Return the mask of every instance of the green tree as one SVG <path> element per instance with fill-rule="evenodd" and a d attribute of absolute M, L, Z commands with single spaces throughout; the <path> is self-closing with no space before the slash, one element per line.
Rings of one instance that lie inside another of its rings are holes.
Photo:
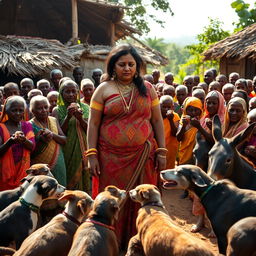
<path fill-rule="evenodd" d="M 256 3 L 254 3 L 254 8 L 250 9 L 250 4 L 246 3 L 242 0 L 236 0 L 231 3 L 231 6 L 235 11 L 239 17 L 239 21 L 237 23 L 233 23 L 236 25 L 236 30 L 234 31 L 238 31 L 244 28 L 249 25 L 250 25 L 256 22 Z"/>
<path fill-rule="evenodd" d="M 225 38 L 231 34 L 229 32 L 222 29 L 223 22 L 222 22 L 217 19 L 216 20 L 209 18 L 209 25 L 204 27 L 203 29 L 203 33 L 197 35 L 197 37 L 198 43 L 196 44 L 189 45 L 186 47 L 189 51 L 191 55 L 190 59 L 187 62 L 183 67 L 184 68 L 188 70 L 186 71 L 194 71 L 193 74 L 198 74 L 202 76 L 202 73 L 203 75 L 205 69 L 211 67 L 215 67 L 217 68 L 219 64 L 218 61 L 204 61 L 203 58 L 202 53 L 207 49 L 213 44 Z"/>
<path fill-rule="evenodd" d="M 142 32 L 149 33 L 150 29 L 148 25 L 148 20 L 151 19 L 162 26 L 165 22 L 162 20 L 157 18 L 157 16 L 162 16 L 160 15 L 155 16 L 156 10 L 159 13 L 158 11 L 163 12 L 167 12 L 171 15 L 173 15 L 173 13 L 170 7 L 169 1 L 167 0 L 114 0 L 108 0 L 109 2 L 113 2 L 122 4 L 128 7 L 129 7 L 126 11 L 126 16 L 128 17 L 132 24 L 133 24 Z M 150 11 L 153 6 L 153 10 L 151 13 Z"/>
<path fill-rule="evenodd" d="M 144 43 L 153 49 L 157 50 L 158 51 L 163 54 L 165 54 L 168 44 L 164 42 L 164 39 L 163 38 L 159 38 L 153 37 L 155 38 L 146 38 L 144 41 Z"/>

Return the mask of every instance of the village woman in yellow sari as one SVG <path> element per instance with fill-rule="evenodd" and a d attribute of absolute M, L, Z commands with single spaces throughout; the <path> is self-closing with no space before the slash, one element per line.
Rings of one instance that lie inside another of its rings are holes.
<path fill-rule="evenodd" d="M 56 118 L 49 116 L 49 109 L 50 105 L 48 99 L 43 96 L 39 95 L 32 98 L 30 104 L 30 110 L 34 116 L 30 121 L 32 125 L 36 140 L 36 148 L 32 154 L 31 159 L 31 164 L 42 163 L 48 164 L 54 176 L 58 181 L 62 185 L 66 186 L 66 170 L 64 158 L 61 145 L 65 145 L 66 141 L 66 137 L 62 131 Z"/>
<path fill-rule="evenodd" d="M 87 164 L 85 160 L 82 156 L 86 149 L 86 139 L 87 121 L 89 114 L 89 106 L 86 104 L 80 102 L 78 85 L 74 81 L 70 80 L 65 80 L 60 86 L 57 107 L 53 109 L 52 115 L 58 119 L 61 127 L 64 133 L 67 137 L 67 142 L 63 149 L 65 161 L 67 172 L 67 189 L 79 189 L 88 192 L 90 191 L 90 176 L 87 170 Z"/>
<path fill-rule="evenodd" d="M 195 143 L 195 138 L 197 131 L 197 129 L 194 124 L 198 123 L 202 115 L 203 109 L 202 103 L 198 98 L 194 97 L 189 97 L 187 98 L 186 98 L 183 104 L 184 104 L 183 112 L 177 133 L 177 140 L 180 141 L 179 152 L 179 164 L 185 164 L 192 163 L 192 156 L 193 150 Z"/>

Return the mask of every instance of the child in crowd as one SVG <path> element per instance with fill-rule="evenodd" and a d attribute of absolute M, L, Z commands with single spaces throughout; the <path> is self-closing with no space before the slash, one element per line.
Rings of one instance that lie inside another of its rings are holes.
<path fill-rule="evenodd" d="M 175 96 L 175 87 L 171 85 L 165 84 L 164 83 L 163 91 L 163 95 L 170 95 L 173 99 Z"/>
<path fill-rule="evenodd" d="M 248 95 L 250 98 L 254 97 L 253 92 L 253 84 L 251 79 L 246 79 L 248 91 Z"/>
<path fill-rule="evenodd" d="M 254 97 L 250 99 L 249 102 L 249 111 L 250 111 L 256 108 L 256 97 Z"/>
<path fill-rule="evenodd" d="M 233 84 L 229 83 L 225 84 L 222 88 L 222 94 L 225 100 L 225 105 L 226 107 L 228 103 L 231 98 L 232 94 L 235 90 L 235 86 Z"/>
<path fill-rule="evenodd" d="M 227 77 L 223 74 L 221 74 L 216 77 L 216 81 L 219 82 L 219 83 L 221 86 L 222 89 L 224 85 L 227 84 L 228 80 L 227 82 Z"/>
<path fill-rule="evenodd" d="M 183 85 L 180 85 L 176 87 L 175 92 L 177 100 L 177 104 L 178 103 L 174 109 L 174 110 L 180 117 L 182 114 L 182 106 L 184 101 L 187 97 L 188 93 L 188 91 L 187 87 Z"/>
<path fill-rule="evenodd" d="M 207 95 L 208 91 L 208 84 L 204 82 L 202 82 L 198 84 L 197 87 L 203 89 L 205 91 L 205 95 Z"/>
<path fill-rule="evenodd" d="M 220 83 L 216 81 L 214 81 L 210 83 L 209 86 L 209 91 L 217 90 L 218 91 L 221 93 L 221 88 L 222 90 Z"/>
<path fill-rule="evenodd" d="M 156 86 L 156 90 L 159 98 L 159 100 L 162 95 L 163 97 L 163 89 L 165 84 L 163 83 L 157 83 Z"/>
<path fill-rule="evenodd" d="M 206 94 L 205 96 L 205 91 L 202 89 L 196 89 L 192 91 L 192 96 L 197 98 L 201 100 L 203 107 L 204 105 L 205 98 Z"/>
<path fill-rule="evenodd" d="M 193 76 L 186 76 L 183 80 L 183 85 L 185 85 L 187 87 L 188 91 L 188 96 L 192 96 L 192 90 L 194 85 L 194 81 Z"/>
<path fill-rule="evenodd" d="M 249 99 L 247 94 L 248 93 L 243 90 L 236 90 L 232 93 L 231 98 L 231 99 L 235 97 L 239 97 L 245 100 L 247 108 L 247 113 L 249 110 Z"/>
<path fill-rule="evenodd" d="M 164 126 L 166 148 L 168 149 L 167 158 L 167 162 L 166 169 L 170 169 L 175 167 L 176 156 L 177 156 L 179 142 L 177 141 L 176 134 L 180 118 L 178 114 L 173 111 L 174 107 L 174 103 L 172 97 L 168 95 L 163 95 L 165 96 L 161 96 L 160 101 L 161 112 L 162 114 Z"/>
<path fill-rule="evenodd" d="M 51 115 L 53 108 L 57 106 L 57 101 L 59 94 L 57 91 L 52 91 L 47 94 L 47 98 L 50 104 L 49 112 Z"/>
<path fill-rule="evenodd" d="M 84 97 L 81 100 L 81 102 L 85 103 L 89 105 L 90 105 L 90 101 L 92 96 L 95 89 L 94 87 L 94 83 L 89 79 L 86 78 L 81 81 L 81 91 Z"/>

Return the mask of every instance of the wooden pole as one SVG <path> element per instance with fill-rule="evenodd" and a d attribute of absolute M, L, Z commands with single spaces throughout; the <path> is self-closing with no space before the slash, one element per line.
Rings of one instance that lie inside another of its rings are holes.
<path fill-rule="evenodd" d="M 78 37 L 78 21 L 77 6 L 77 0 L 71 0 L 72 4 L 72 39 L 77 39 Z"/>

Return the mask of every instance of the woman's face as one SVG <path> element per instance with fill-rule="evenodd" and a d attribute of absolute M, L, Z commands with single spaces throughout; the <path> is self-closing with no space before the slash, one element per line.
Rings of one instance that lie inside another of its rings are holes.
<path fill-rule="evenodd" d="M 199 108 L 192 106 L 188 106 L 186 109 L 186 111 L 187 115 L 188 115 L 192 118 L 196 118 L 200 117 L 201 113 L 201 110 Z"/>
<path fill-rule="evenodd" d="M 62 95 L 65 102 L 70 103 L 75 103 L 77 99 L 78 90 L 76 86 L 73 84 L 67 84 L 63 90 Z"/>
<path fill-rule="evenodd" d="M 215 116 L 213 115 L 217 114 L 219 106 L 219 101 L 217 96 L 211 96 L 207 98 L 206 101 L 206 108 L 210 115 L 211 116 Z"/>
<path fill-rule="evenodd" d="M 44 120 L 48 117 L 49 113 L 49 107 L 46 101 L 38 101 L 40 102 L 36 102 L 32 111 L 35 117 L 39 120 Z"/>
<path fill-rule="evenodd" d="M 23 119 L 24 115 L 25 107 L 24 109 L 24 104 L 20 102 L 13 102 L 8 110 L 9 111 L 6 111 L 7 114 L 9 119 L 14 122 L 18 123 L 19 122 Z"/>
<path fill-rule="evenodd" d="M 127 54 L 120 57 L 115 64 L 114 68 L 115 74 L 116 72 L 117 79 L 121 81 L 130 83 L 133 79 L 136 72 L 136 62 L 132 55 L 131 54 Z"/>
<path fill-rule="evenodd" d="M 236 123 L 240 121 L 244 114 L 244 111 L 242 105 L 238 102 L 234 102 L 229 105 L 228 110 L 229 118 L 231 123 Z"/>
<path fill-rule="evenodd" d="M 89 99 L 89 102 L 92 96 L 94 91 L 94 87 L 90 84 L 87 84 L 83 86 L 83 90 L 82 90 L 84 97 L 86 100 L 87 102 Z"/>

